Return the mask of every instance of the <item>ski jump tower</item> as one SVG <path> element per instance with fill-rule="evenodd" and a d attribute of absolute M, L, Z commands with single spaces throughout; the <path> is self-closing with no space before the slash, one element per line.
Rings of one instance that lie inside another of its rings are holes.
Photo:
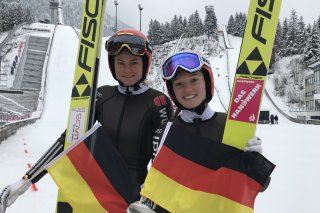
<path fill-rule="evenodd" d="M 205 9 L 207 14 L 212 13 L 214 13 L 214 6 L 212 5 L 207 5 L 209 6 L 205 6 Z"/>
<path fill-rule="evenodd" d="M 63 20 L 62 5 L 62 1 L 60 0 L 51 0 L 50 2 L 51 18 L 51 24 L 63 24 Z"/>

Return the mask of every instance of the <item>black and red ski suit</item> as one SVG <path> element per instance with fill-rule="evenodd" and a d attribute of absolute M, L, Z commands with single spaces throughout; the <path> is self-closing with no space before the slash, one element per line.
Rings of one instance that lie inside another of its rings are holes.
<path fill-rule="evenodd" d="M 173 108 L 170 99 L 161 92 L 150 88 L 142 83 L 138 87 L 104 86 L 98 88 L 95 115 L 95 120 L 99 121 L 108 134 L 117 149 L 127 165 L 131 177 L 141 185 L 144 181 L 147 174 L 147 166 L 152 156 L 153 150 L 152 138 L 156 128 L 162 124 L 166 123 L 173 113 Z M 26 174 L 27 178 L 33 178 L 32 182 L 36 182 L 48 172 L 46 170 L 37 175 L 38 169 L 59 154 L 63 150 L 65 138 L 65 132 L 56 142 Z M 57 154 L 52 155 L 54 152 Z"/>
<path fill-rule="evenodd" d="M 152 138 L 156 128 L 162 124 L 166 123 L 173 113 L 173 109 L 170 99 L 162 93 L 153 89 L 149 89 L 140 94 L 135 94 L 129 91 L 123 94 L 118 91 L 117 87 L 105 86 L 98 89 L 98 95 L 99 95 L 96 106 L 96 118 L 102 125 L 108 133 L 115 146 L 125 161 L 130 174 L 141 185 L 142 185 L 147 174 L 147 166 L 152 156 L 153 149 Z"/>

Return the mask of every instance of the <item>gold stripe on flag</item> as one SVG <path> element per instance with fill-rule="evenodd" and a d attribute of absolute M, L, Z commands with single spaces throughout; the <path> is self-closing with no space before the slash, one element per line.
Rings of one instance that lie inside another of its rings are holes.
<path fill-rule="evenodd" d="M 186 213 L 192 213 L 196 212 L 207 213 L 252 213 L 255 211 L 249 207 L 248 207 L 224 197 L 219 195 L 193 190 L 182 185 L 176 182 L 154 168 L 152 166 L 148 173 L 148 177 L 145 182 L 141 194 L 146 197 L 152 200 L 159 205 L 166 208 L 168 211 L 177 213 L 181 212 Z M 172 197 L 176 197 L 173 202 Z M 157 185 L 161 185 L 161 187 L 157 187 Z"/>
<path fill-rule="evenodd" d="M 90 212 L 99 213 L 104 213 L 108 212 L 102 207 L 92 192 L 90 188 L 75 168 L 70 160 L 67 155 L 65 155 L 55 163 L 48 168 L 48 171 L 60 189 L 64 196 L 69 198 L 68 201 L 72 206 L 75 212 L 81 212 L 86 213 Z M 70 178 L 64 178 L 68 176 Z"/>

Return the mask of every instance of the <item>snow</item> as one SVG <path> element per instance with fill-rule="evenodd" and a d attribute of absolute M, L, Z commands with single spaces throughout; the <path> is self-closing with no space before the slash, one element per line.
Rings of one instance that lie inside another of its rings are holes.
<path fill-rule="evenodd" d="M 318 204 L 320 186 L 317 183 L 320 177 L 320 173 L 319 169 L 320 164 L 319 145 L 319 140 L 316 133 L 319 131 L 319 126 L 297 124 L 285 122 L 279 118 L 279 125 L 262 125 L 258 126 L 256 134 L 263 139 L 264 155 L 276 165 L 269 188 L 263 193 L 258 195 L 256 202 L 256 213 L 281 213 L 285 212 L 296 213 L 306 212 L 311 213 L 315 213 L 320 212 L 320 207 Z"/>
<path fill-rule="evenodd" d="M 2 32 L 1 34 L 0 32 L 0 43 L 2 43 L 2 42 L 6 37 L 8 33 L 6 33 Z"/>
<path fill-rule="evenodd" d="M 272 180 L 268 189 L 257 196 L 255 207 L 255 213 L 282 213 L 286 212 L 295 213 L 305 212 L 312 213 L 320 212 L 320 206 L 318 202 L 320 187 L 317 182 L 320 178 L 320 157 L 319 153 L 320 145 L 317 138 L 317 132 L 320 126 L 297 124 L 293 123 L 282 117 L 270 103 L 265 96 L 262 103 L 262 108 L 267 108 L 279 115 L 279 125 L 258 125 L 256 133 L 263 140 L 264 155 L 277 166 L 272 175 Z M 35 163 L 65 129 L 67 121 L 72 81 L 78 42 L 78 38 L 71 27 L 59 25 L 57 29 L 49 64 L 48 71 L 44 110 L 41 118 L 34 124 L 22 128 L 14 135 L 9 138 L 0 145 L 0 166 L 1 170 L 0 183 L 0 189 L 19 180 L 28 169 L 27 165 Z M 6 213 L 29 212 L 49 212 L 54 212 L 57 193 L 57 189 L 50 176 L 47 175 L 36 184 L 37 192 L 30 189 L 16 200 L 14 204 L 7 209 Z M 233 76 L 237 62 L 241 40 L 236 37 L 230 36 L 230 42 L 233 49 L 228 49 L 228 56 L 231 63 L 226 65 L 226 52 L 220 57 L 210 59 L 214 69 L 215 85 L 223 99 L 223 103 L 227 105 L 230 94 L 227 84 L 232 84 L 225 75 Z M 106 84 L 116 84 L 108 68 L 106 52 L 102 46 L 100 69 L 99 85 Z M 218 99 L 216 94 L 210 104 L 216 111 L 225 111 Z M 220 76 L 216 77 L 219 72 Z"/>

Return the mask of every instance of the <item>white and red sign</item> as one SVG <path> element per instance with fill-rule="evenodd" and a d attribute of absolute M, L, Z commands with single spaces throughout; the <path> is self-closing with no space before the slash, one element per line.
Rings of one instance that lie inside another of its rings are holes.
<path fill-rule="evenodd" d="M 263 89 L 263 85 L 264 81 L 262 80 L 248 79 L 237 78 L 235 83 L 234 90 L 234 95 L 231 104 L 229 116 L 229 119 L 234 120 L 250 123 L 256 123 L 258 119 L 259 107 L 262 93 Z"/>

